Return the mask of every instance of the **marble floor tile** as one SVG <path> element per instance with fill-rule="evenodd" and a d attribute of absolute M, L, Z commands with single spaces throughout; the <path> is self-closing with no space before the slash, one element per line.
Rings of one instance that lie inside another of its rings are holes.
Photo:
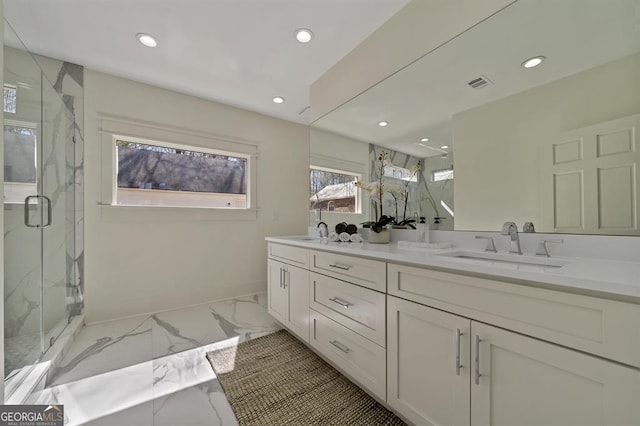
<path fill-rule="evenodd" d="M 96 426 L 152 426 L 153 424 L 149 419 L 153 419 L 154 401 L 150 401 L 145 403 L 134 406 L 121 411 L 98 418 L 85 423 L 85 425 Z"/>
<path fill-rule="evenodd" d="M 58 367 L 53 372 L 48 384 L 53 386 L 73 381 L 136 364 L 152 359 L 152 323 L 148 316 L 139 317 L 85 326 L 81 331 Z"/>
<path fill-rule="evenodd" d="M 65 425 L 89 424 L 95 426 L 146 425 L 237 425 L 235 417 L 206 357 L 206 352 L 225 346 L 234 346 L 241 342 L 277 331 L 281 327 L 267 314 L 266 293 L 166 312 L 86 326 L 82 329 L 45 389 L 32 395 L 28 402 L 35 404 L 63 404 L 65 411 Z"/>
<path fill-rule="evenodd" d="M 254 295 L 218 302 L 209 305 L 210 312 L 216 319 L 228 337 L 239 336 L 239 342 L 241 342 L 262 336 L 282 329 L 267 312 L 266 305 L 266 292 Z"/>
<path fill-rule="evenodd" d="M 216 344 L 211 344 L 206 346 L 200 347 L 159 358 L 153 360 L 153 386 L 154 398 L 166 395 L 216 379 L 215 374 L 211 366 L 206 357 L 206 353 L 216 347 Z M 237 343 L 237 337 L 229 340 Z"/>
<path fill-rule="evenodd" d="M 184 309 L 154 314 L 151 318 L 153 339 L 153 356 L 158 357 L 191 349 L 226 339 L 227 336 L 222 328 L 207 306 L 197 306 Z"/>
<path fill-rule="evenodd" d="M 65 426 L 79 425 L 127 410 L 153 400 L 153 371 L 152 360 L 126 367 L 48 388 L 41 392 L 30 401 L 39 404 L 64 404 Z"/>

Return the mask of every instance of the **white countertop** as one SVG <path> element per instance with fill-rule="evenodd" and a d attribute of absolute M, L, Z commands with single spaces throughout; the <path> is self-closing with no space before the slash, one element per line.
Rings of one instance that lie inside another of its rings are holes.
<path fill-rule="evenodd" d="M 482 250 L 473 250 L 457 247 L 450 249 L 432 249 L 399 247 L 397 243 L 382 244 L 329 242 L 325 239 L 311 239 L 305 236 L 291 236 L 289 237 L 266 237 L 267 241 L 305 248 L 358 256 L 385 261 L 421 267 L 425 267 L 486 278 L 491 278 L 521 284 L 623 301 L 640 304 L 640 262 L 610 260 L 606 259 L 571 257 L 551 257 L 552 261 L 567 262 L 563 267 L 543 267 L 442 256 L 445 254 L 461 250 L 482 254 Z M 533 258 L 529 255 L 523 255 L 524 258 Z"/>

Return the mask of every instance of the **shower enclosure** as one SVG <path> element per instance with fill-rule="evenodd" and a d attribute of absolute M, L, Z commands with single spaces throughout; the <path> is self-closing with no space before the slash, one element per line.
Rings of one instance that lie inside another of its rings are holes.
<path fill-rule="evenodd" d="M 78 285 L 79 275 L 76 259 L 76 193 L 75 142 L 76 122 L 70 100 L 62 94 L 58 82 L 50 83 L 42 67 L 43 62 L 24 48 L 9 24 L 5 21 L 4 72 L 4 316 L 5 385 L 27 375 L 56 341 L 73 316 L 80 313 L 82 303 Z"/>

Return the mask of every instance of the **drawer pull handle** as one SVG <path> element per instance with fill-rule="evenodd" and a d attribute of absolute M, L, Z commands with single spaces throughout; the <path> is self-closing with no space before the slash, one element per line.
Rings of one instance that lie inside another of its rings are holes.
<path fill-rule="evenodd" d="M 331 264 L 328 266 L 335 268 L 347 271 L 352 267 L 349 265 L 343 265 L 335 263 L 336 264 Z"/>
<path fill-rule="evenodd" d="M 330 341 L 330 344 L 337 348 L 346 354 L 350 353 L 352 350 L 348 348 L 348 347 L 336 340 L 332 340 L 334 341 Z"/>
<path fill-rule="evenodd" d="M 344 300 L 339 298 L 340 297 L 333 297 L 335 298 L 330 298 L 329 300 L 347 309 L 350 308 L 348 307 L 353 305 L 353 304 Z"/>
<path fill-rule="evenodd" d="M 480 374 L 480 342 L 482 341 L 478 335 L 476 335 L 475 338 L 475 384 L 478 385 L 480 384 L 480 378 L 483 374 Z"/>
<path fill-rule="evenodd" d="M 455 365 L 456 375 L 460 377 L 460 371 L 463 366 L 461 363 L 461 336 L 465 335 L 462 333 L 460 329 L 456 329 L 456 348 Z"/>

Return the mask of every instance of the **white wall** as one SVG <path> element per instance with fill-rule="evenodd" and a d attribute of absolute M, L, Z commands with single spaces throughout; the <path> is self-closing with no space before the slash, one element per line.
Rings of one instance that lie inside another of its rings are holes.
<path fill-rule="evenodd" d="M 306 234 L 308 203 L 309 128 L 304 126 L 89 70 L 85 72 L 85 94 L 86 144 L 85 148 L 86 312 L 87 322 L 93 322 L 167 309 L 266 290 L 266 235 Z M 101 195 L 102 139 L 98 129 L 98 114 L 107 114 L 251 142 L 258 146 L 257 181 L 258 220 L 190 220 L 193 216 L 182 209 L 167 209 L 150 211 L 144 208 L 111 207 L 98 205 Z"/>
<path fill-rule="evenodd" d="M 540 175 L 539 159 L 543 147 L 559 133 L 593 124 L 640 113 L 640 54 L 636 54 L 500 100 L 455 115 L 453 119 L 455 170 L 455 230 L 499 230 L 505 220 L 515 221 L 520 227 L 526 220 L 538 225 L 542 223 Z"/>
<path fill-rule="evenodd" d="M 413 0 L 402 9 L 318 79 L 311 87 L 310 99 L 311 105 L 310 113 L 312 121 L 316 120 L 352 98 L 478 23 L 515 1 L 511 0 Z"/>

